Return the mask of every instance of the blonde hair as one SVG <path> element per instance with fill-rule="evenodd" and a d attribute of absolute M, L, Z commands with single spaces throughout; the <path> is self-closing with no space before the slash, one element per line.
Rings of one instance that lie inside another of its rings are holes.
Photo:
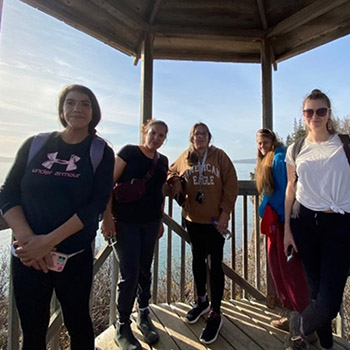
<path fill-rule="evenodd" d="M 264 128 L 257 131 L 257 137 L 265 137 L 272 140 L 272 146 L 271 150 L 264 155 L 258 149 L 257 156 L 257 161 L 255 174 L 256 186 L 259 194 L 266 193 L 269 195 L 272 195 L 274 191 L 274 184 L 272 170 L 272 166 L 274 158 L 275 152 L 275 148 L 280 145 L 277 140 L 275 133 L 269 129 Z"/>

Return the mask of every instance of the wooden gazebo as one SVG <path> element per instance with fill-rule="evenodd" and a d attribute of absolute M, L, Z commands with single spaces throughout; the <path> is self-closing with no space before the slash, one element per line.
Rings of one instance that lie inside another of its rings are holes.
<path fill-rule="evenodd" d="M 153 59 L 261 63 L 262 80 L 262 125 L 271 128 L 273 123 L 272 110 L 272 66 L 276 71 L 279 62 L 334 40 L 350 33 L 350 0 L 165 0 L 21 0 L 55 17 L 128 55 L 135 57 L 135 65 L 141 59 L 142 68 L 141 123 L 152 115 Z"/>
<path fill-rule="evenodd" d="M 135 64 L 141 63 L 141 123 L 152 116 L 153 84 L 153 63 L 154 59 L 254 63 L 261 63 L 262 99 L 262 125 L 271 128 L 273 123 L 272 108 L 272 72 L 279 62 L 349 34 L 350 30 L 350 0 L 21 0 L 26 3 L 48 14 L 126 54 L 135 58 Z M 285 333 L 272 328 L 269 323 L 276 315 L 262 303 L 265 297 L 261 287 L 263 259 L 260 255 L 259 220 L 255 220 L 254 284 L 248 280 L 248 262 L 251 257 L 248 247 L 248 198 L 254 197 L 254 216 L 257 212 L 258 198 L 254 184 L 249 181 L 240 181 L 240 195 L 243 200 L 242 249 L 240 257 L 242 261 L 242 276 L 235 271 L 236 251 L 234 236 L 231 242 L 231 266 L 224 264 L 224 273 L 230 280 L 232 297 L 234 293 L 234 286 L 238 285 L 244 293 L 253 297 L 254 301 L 236 300 L 224 301 L 225 323 L 219 339 L 211 349 L 265 349 L 270 350 L 282 348 Z M 157 280 L 153 281 L 153 299 L 152 314 L 162 339 L 157 349 L 209 349 L 196 341 L 204 320 L 192 328 L 184 324 L 183 317 L 188 307 L 184 302 L 184 276 L 186 231 L 172 219 L 172 203 L 170 199 L 165 222 L 168 226 L 167 287 L 166 303 L 157 303 Z M 180 303 L 172 304 L 171 295 L 172 251 L 172 232 L 181 237 L 181 282 Z M 113 342 L 113 323 L 116 317 L 114 300 L 116 280 L 111 289 L 110 320 L 111 326 L 99 337 L 98 346 L 104 350 L 116 348 Z M 47 337 L 52 349 L 58 349 L 59 343 L 57 332 L 63 320 L 59 308 L 55 303 Z M 11 297 L 8 349 L 18 350 L 19 328 L 13 299 Z M 112 250 L 106 245 L 95 257 L 94 274 L 99 269 Z M 341 350 L 349 349 L 349 344 L 337 337 L 335 348 Z M 156 249 L 154 274 L 156 279 L 159 263 Z M 0 230 L 7 226 L 0 219 Z M 233 234 L 235 216 L 231 220 Z M 309 349 L 321 349 L 316 345 Z M 149 348 L 143 343 L 143 349 Z"/>

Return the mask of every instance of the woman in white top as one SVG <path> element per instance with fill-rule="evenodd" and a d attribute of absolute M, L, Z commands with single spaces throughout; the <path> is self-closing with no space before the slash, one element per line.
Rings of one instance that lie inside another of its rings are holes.
<path fill-rule="evenodd" d="M 305 99 L 303 105 L 303 114 L 307 135 L 298 155 L 293 155 L 294 143 L 288 148 L 286 157 L 288 180 L 285 204 L 285 228 L 284 247 L 286 256 L 291 245 L 298 254 L 303 263 L 309 285 L 311 298 L 310 304 L 301 314 L 293 312 L 290 319 L 290 334 L 286 342 L 286 349 L 302 349 L 307 348 L 307 336 L 316 330 L 323 349 L 333 349 L 333 342 L 331 322 L 339 310 L 350 264 L 350 167 L 343 146 L 339 136 L 335 133 L 331 117 L 331 106 L 329 98 L 319 90 L 314 90 Z"/>

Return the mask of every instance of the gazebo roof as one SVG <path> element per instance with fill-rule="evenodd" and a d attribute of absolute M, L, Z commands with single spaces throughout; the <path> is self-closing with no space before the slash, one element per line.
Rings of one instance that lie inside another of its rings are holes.
<path fill-rule="evenodd" d="M 261 42 L 269 45 L 272 63 L 279 62 L 326 43 L 346 35 L 350 33 L 350 0 L 345 0 L 88 0 L 21 0 L 55 17 L 128 55 L 139 58 L 145 31 L 153 35 L 153 59 L 160 59 L 261 63 Z"/>

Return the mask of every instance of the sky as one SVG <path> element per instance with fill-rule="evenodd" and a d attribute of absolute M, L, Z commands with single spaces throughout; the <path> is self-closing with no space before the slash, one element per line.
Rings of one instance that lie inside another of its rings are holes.
<path fill-rule="evenodd" d="M 125 144 L 139 142 L 141 65 L 133 66 L 134 59 L 17 0 L 3 0 L 0 39 L 0 162 L 6 157 L 14 157 L 18 148 L 26 138 L 39 132 L 60 130 L 57 114 L 57 96 L 64 86 L 74 83 L 86 85 L 97 95 L 102 111 L 102 121 L 98 127 L 99 134 L 110 142 L 116 152 Z M 188 145 L 189 131 L 192 125 L 199 121 L 207 123 L 213 135 L 213 144 L 225 150 L 233 160 L 255 158 L 256 154 L 255 133 L 261 126 L 261 69 L 259 64 L 251 64 L 167 61 L 155 60 L 154 64 L 153 97 L 153 116 L 166 122 L 169 127 L 168 139 L 160 151 L 168 156 L 171 163 Z M 328 94 L 331 99 L 334 115 L 340 118 L 350 115 L 350 54 L 350 35 L 278 64 L 278 70 L 273 73 L 273 94 L 274 130 L 284 139 L 292 131 L 294 118 L 300 118 L 302 100 L 313 88 L 319 88 Z"/>

